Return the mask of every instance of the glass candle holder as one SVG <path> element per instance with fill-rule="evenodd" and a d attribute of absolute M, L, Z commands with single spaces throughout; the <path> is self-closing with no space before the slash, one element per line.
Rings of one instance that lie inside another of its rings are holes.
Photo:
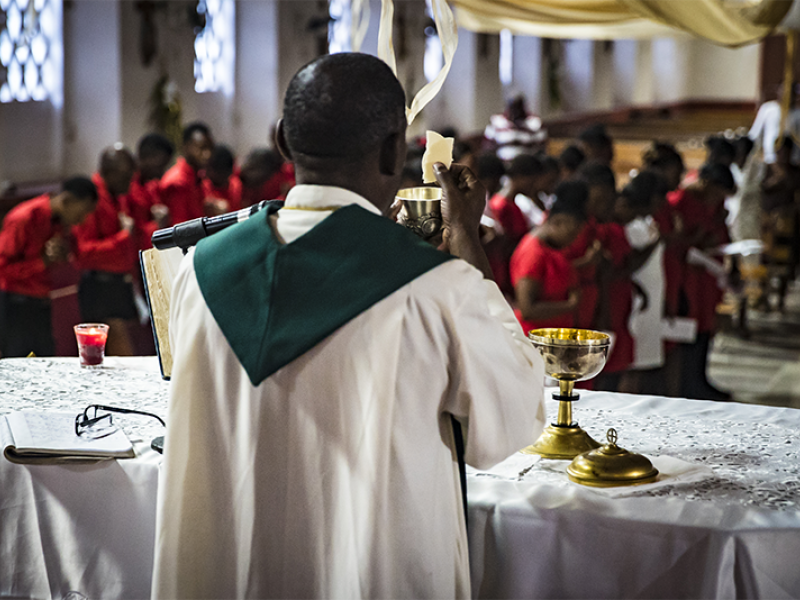
<path fill-rule="evenodd" d="M 81 367 L 94 367 L 102 365 L 104 359 L 105 349 L 109 327 L 107 324 L 97 323 L 85 323 L 76 325 L 74 327 L 79 353 Z"/>

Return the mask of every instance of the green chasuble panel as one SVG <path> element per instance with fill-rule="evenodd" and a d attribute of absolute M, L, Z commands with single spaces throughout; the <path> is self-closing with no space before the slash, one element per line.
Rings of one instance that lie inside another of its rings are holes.
<path fill-rule="evenodd" d="M 254 386 L 316 345 L 352 319 L 412 280 L 453 257 L 435 249 L 398 224 L 355 205 L 350 205 L 337 210 L 301 237 L 288 244 L 279 242 L 270 226 L 268 215 L 277 211 L 275 207 L 200 241 L 195 251 L 194 264 L 199 287 L 212 314 Z"/>

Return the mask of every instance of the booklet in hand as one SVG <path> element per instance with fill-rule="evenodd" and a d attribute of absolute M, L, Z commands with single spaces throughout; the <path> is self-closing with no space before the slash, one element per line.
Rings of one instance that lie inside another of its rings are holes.
<path fill-rule="evenodd" d="M 106 435 L 97 438 L 78 436 L 75 431 L 76 414 L 63 412 L 17 411 L 0 417 L 0 441 L 4 457 L 11 462 L 26 464 L 44 464 L 86 462 L 119 458 L 133 458 L 135 454 L 132 444 L 123 431 L 117 427 Z"/>

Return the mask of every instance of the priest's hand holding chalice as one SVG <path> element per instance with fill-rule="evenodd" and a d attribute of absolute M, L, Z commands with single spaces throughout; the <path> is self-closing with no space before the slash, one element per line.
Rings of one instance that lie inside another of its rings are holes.
<path fill-rule="evenodd" d="M 423 157 L 423 183 L 437 183 L 441 187 L 418 187 L 401 189 L 397 193 L 397 200 L 402 204 L 401 221 L 404 225 L 427 242 L 446 252 L 463 259 L 477 268 L 488 278 L 492 278 L 491 269 L 480 242 L 479 225 L 486 203 L 486 190 L 469 168 L 463 165 L 452 163 L 453 138 L 443 138 L 434 132 L 429 131 L 426 151 Z"/>

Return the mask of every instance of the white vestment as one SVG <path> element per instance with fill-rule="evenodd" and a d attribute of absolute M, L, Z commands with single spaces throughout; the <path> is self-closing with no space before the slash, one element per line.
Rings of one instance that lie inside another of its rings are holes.
<path fill-rule="evenodd" d="M 632 309 L 629 321 L 629 330 L 634 339 L 634 359 L 631 369 L 653 369 L 664 365 L 664 356 L 662 330 L 662 321 L 665 291 L 665 277 L 663 260 L 664 243 L 660 242 L 644 264 L 631 275 L 632 280 L 642 288 L 648 297 L 647 307 L 643 310 L 643 301 L 638 295 L 634 295 Z M 635 219 L 626 225 L 625 230 L 627 241 L 634 249 L 643 249 L 658 239 L 658 228 L 651 216 Z"/>
<path fill-rule="evenodd" d="M 497 287 L 464 261 L 453 259 L 423 274 L 366 310 L 308 351 L 254 387 L 209 310 L 199 289 L 191 251 L 183 262 L 173 290 L 170 330 L 174 359 L 162 476 L 159 489 L 153 596 L 157 598 L 302 597 L 349 598 L 470 597 L 468 550 L 450 415 L 459 419 L 464 429 L 466 463 L 485 469 L 535 440 L 544 425 L 543 360 L 527 341 Z M 320 208 L 356 204 L 377 213 L 366 199 L 338 187 L 295 186 L 277 220 L 277 232 L 289 244 L 331 213 Z"/>

